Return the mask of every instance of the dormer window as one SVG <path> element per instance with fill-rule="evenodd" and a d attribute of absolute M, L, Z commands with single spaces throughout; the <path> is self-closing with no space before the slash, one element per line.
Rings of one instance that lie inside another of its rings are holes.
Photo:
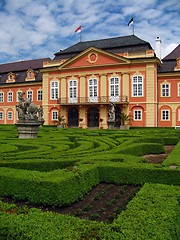
<path fill-rule="evenodd" d="M 175 71 L 180 69 L 180 57 L 176 59 L 176 67 L 174 69 Z"/>
<path fill-rule="evenodd" d="M 27 81 L 31 81 L 35 80 L 36 73 L 34 71 L 34 69 L 33 71 L 30 67 L 30 69 L 28 69 L 26 73 L 27 73 L 25 81 L 26 80 Z"/>
<path fill-rule="evenodd" d="M 8 83 L 15 82 L 15 79 L 17 75 L 11 72 L 7 74 L 7 78 L 6 82 Z"/>

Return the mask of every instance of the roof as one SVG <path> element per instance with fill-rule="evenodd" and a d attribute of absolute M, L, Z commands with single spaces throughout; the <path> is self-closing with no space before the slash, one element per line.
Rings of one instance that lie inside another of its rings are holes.
<path fill-rule="evenodd" d="M 90 47 L 94 47 L 108 51 L 116 53 L 125 52 L 133 52 L 141 50 L 147 50 L 152 49 L 151 45 L 147 42 L 141 39 L 134 35 L 128 35 L 130 36 L 117 37 L 105 39 L 95 40 L 83 42 L 80 42 L 56 53 L 55 52 L 55 56 L 54 60 L 70 58 L 73 57 L 83 51 Z"/>
<path fill-rule="evenodd" d="M 174 72 L 174 68 L 175 68 L 177 63 L 176 60 L 176 59 L 180 57 L 180 43 L 174 50 L 165 57 L 162 60 L 162 65 L 158 68 L 158 72 L 161 73 Z"/>
<path fill-rule="evenodd" d="M 34 69 L 39 69 L 43 67 L 43 62 L 45 62 L 51 60 L 50 58 L 41 58 L 43 59 L 28 60 L 24 61 L 12 62 L 13 63 L 0 64 L 0 74 L 2 73 L 6 73 L 20 71 L 27 70 L 31 68 L 31 69 L 36 70 Z"/>
<path fill-rule="evenodd" d="M 160 73 L 169 72 L 173 72 L 176 65 L 176 60 L 171 60 L 167 61 L 163 61 L 161 66 L 158 68 L 158 72 Z"/>
<path fill-rule="evenodd" d="M 165 57 L 162 59 L 162 61 L 167 60 L 176 60 L 179 56 L 180 58 L 180 43 L 174 50 Z"/>
<path fill-rule="evenodd" d="M 16 81 L 13 83 L 10 84 L 22 83 L 24 82 L 25 84 L 25 79 L 27 75 L 27 70 L 31 68 L 33 70 L 37 71 L 36 80 L 38 82 L 42 81 L 42 75 L 39 69 L 43 67 L 43 62 L 45 62 L 51 60 L 50 58 L 44 58 L 40 59 L 30 60 L 15 62 L 3 64 L 0 64 L 0 85 L 4 85 L 6 82 L 8 73 L 12 72 L 16 74 Z"/>

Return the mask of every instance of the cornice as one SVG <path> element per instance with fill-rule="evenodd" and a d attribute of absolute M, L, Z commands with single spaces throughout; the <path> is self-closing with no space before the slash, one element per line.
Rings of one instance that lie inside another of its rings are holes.
<path fill-rule="evenodd" d="M 176 72 L 178 71 L 173 71 L 175 72 L 163 73 L 157 73 L 157 76 L 160 77 L 180 77 L 180 71 Z"/>
<path fill-rule="evenodd" d="M 29 83 L 31 82 L 26 82 L 24 83 L 17 83 L 9 84 L 11 83 L 6 84 L 8 83 L 1 85 L 0 84 L 0 88 L 4 88 L 15 87 L 33 86 L 42 85 L 42 82 L 35 82 Z"/>

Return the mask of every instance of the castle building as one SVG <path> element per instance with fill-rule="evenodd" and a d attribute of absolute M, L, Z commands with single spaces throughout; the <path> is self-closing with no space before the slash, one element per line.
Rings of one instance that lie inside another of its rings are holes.
<path fill-rule="evenodd" d="M 44 116 L 45 124 L 54 125 L 58 123 L 58 117 L 63 116 L 68 127 L 80 127 L 84 128 L 97 127 L 106 129 L 108 126 L 108 112 L 110 104 L 114 102 L 115 108 L 115 127 L 121 126 L 121 114 L 124 113 L 131 116 L 132 120 L 130 125 L 142 127 L 172 127 L 180 125 L 180 45 L 161 61 L 156 55 L 150 44 L 134 35 L 92 41 L 80 42 L 56 53 L 54 59 L 47 58 L 13 63 L 4 64 L 0 65 L 0 124 L 14 124 L 17 120 L 16 106 L 17 102 L 17 94 L 21 91 L 25 92 L 27 98 L 31 98 L 38 106 L 42 105 L 44 110 Z"/>

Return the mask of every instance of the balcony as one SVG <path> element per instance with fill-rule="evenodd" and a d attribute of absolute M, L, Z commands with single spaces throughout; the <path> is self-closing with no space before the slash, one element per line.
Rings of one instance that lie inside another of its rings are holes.
<path fill-rule="evenodd" d="M 58 104 L 63 105 L 88 105 L 93 104 L 91 105 L 100 104 L 110 104 L 108 103 L 112 102 L 116 104 L 128 104 L 128 97 L 126 96 L 102 96 L 98 97 L 84 97 L 68 98 L 60 98 L 57 100 Z"/>

